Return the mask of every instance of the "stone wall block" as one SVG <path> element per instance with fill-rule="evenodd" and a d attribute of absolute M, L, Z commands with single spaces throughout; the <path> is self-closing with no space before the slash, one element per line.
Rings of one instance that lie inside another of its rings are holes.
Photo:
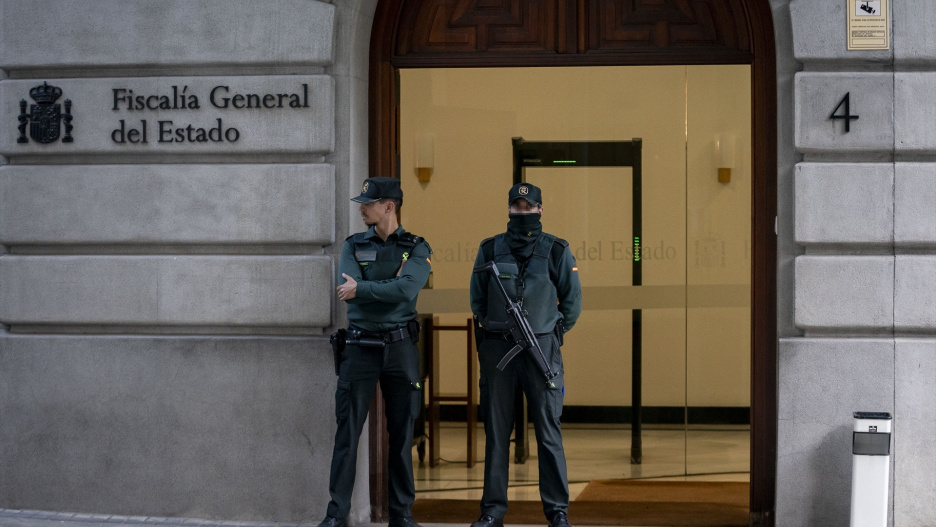
<path fill-rule="evenodd" d="M 779 349 L 777 501 L 777 525 L 848 527 L 850 518 L 852 459 L 851 446 L 854 411 L 894 412 L 894 342 L 890 339 L 781 339 Z"/>
<path fill-rule="evenodd" d="M 796 60 L 801 62 L 836 63 L 850 62 L 867 63 L 886 63 L 891 61 L 894 55 L 893 50 L 848 50 L 846 26 L 848 14 L 846 2 L 832 1 L 791 1 L 789 9 L 792 20 L 793 36 L 793 54 Z M 891 41 L 896 40 L 892 28 L 900 26 L 892 18 L 891 25 Z M 895 14 L 896 8 L 891 9 Z"/>
<path fill-rule="evenodd" d="M 334 167 L 330 165 L 126 165 L 0 166 L 0 243 L 7 245 L 34 244 L 303 244 L 328 245 L 334 242 Z"/>
<path fill-rule="evenodd" d="M 894 147 L 894 73 L 863 73 L 841 72 L 828 73 L 798 72 L 795 77 L 795 141 L 797 150 L 807 153 L 839 152 L 843 153 L 864 152 L 892 152 Z M 846 119 L 832 119 L 831 115 L 845 116 L 845 106 L 843 100 L 848 95 L 848 114 L 859 119 L 849 119 L 849 132 L 845 130 Z"/>
<path fill-rule="evenodd" d="M 895 265 L 894 318 L 895 330 L 900 331 L 924 331 L 928 333 L 936 332 L 936 256 L 897 255 Z"/>
<path fill-rule="evenodd" d="M 151 77 L 78 79 L 57 79 L 47 83 L 62 90 L 57 102 L 64 112 L 65 99 L 71 101 L 72 142 L 64 142 L 64 128 L 58 140 L 44 144 L 32 139 L 28 125 L 23 143 L 17 125 L 23 99 L 27 102 L 26 114 L 34 103 L 30 90 L 45 83 L 37 80 L 8 80 L 0 82 L 0 120 L 12 124 L 0 128 L 0 154 L 7 156 L 102 155 L 151 155 L 174 156 L 189 154 L 323 154 L 333 152 L 335 127 L 335 86 L 333 77 L 325 75 L 270 75 L 266 76 L 235 76 Z"/>
<path fill-rule="evenodd" d="M 893 164 L 817 163 L 799 163 L 795 170 L 795 240 L 800 245 L 826 244 L 877 245 L 889 246 L 893 243 L 894 233 Z"/>
<path fill-rule="evenodd" d="M 795 263 L 796 282 L 795 301 L 795 320 L 798 327 L 806 331 L 854 333 L 859 332 L 873 333 L 892 330 L 894 323 L 894 256 L 798 256 Z"/>
<path fill-rule="evenodd" d="M 10 325 L 20 324 L 210 326 L 275 326 L 324 328 L 331 324 L 332 260 L 329 256 L 26 256 L 6 255 L 0 258 L 0 322 Z"/>
<path fill-rule="evenodd" d="M 936 247 L 936 163 L 920 163 L 898 162 L 895 166 L 894 211 L 895 245 L 906 247 Z"/>
<path fill-rule="evenodd" d="M 323 517 L 328 499 L 328 477 L 335 426 L 334 407 L 335 380 L 329 343 L 323 338 L 222 337 L 31 336 L 0 334 L 0 440 L 3 468 L 0 484 L 0 507 L 131 516 L 205 518 L 214 526 L 225 520 L 280 522 L 292 525 Z"/>
<path fill-rule="evenodd" d="M 322 66 L 332 63 L 334 50 L 335 7 L 325 2 L 302 0 L 227 0 L 222 3 L 212 0 L 48 0 L 41 3 L 14 1 L 0 1 L 0 68 L 8 70 L 66 68 L 183 67 L 231 65 Z"/>
<path fill-rule="evenodd" d="M 903 527 L 924 527 L 936 525 L 936 502 L 932 498 L 936 493 L 936 440 L 936 407 L 933 403 L 936 397 L 936 340 L 928 339 L 896 339 L 895 358 L 895 376 L 899 381 L 895 386 L 895 412 L 893 453 L 894 461 L 894 524 Z"/>
<path fill-rule="evenodd" d="M 932 96 L 936 88 L 936 72 L 896 72 L 894 83 L 894 125 L 895 143 L 894 147 L 897 152 L 914 153 L 936 153 L 936 131 L 932 124 L 936 118 L 936 102 Z"/>
<path fill-rule="evenodd" d="M 901 0 L 896 2 L 891 2 L 892 6 L 893 27 L 901 29 L 893 34 L 894 63 L 898 65 L 931 64 L 936 60 L 936 40 L 928 36 L 936 24 L 936 4 L 930 0 Z"/>

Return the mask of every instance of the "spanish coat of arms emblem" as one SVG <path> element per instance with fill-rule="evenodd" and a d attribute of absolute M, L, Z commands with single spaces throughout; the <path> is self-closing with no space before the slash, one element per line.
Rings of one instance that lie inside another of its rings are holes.
<path fill-rule="evenodd" d="M 64 113 L 62 105 L 55 103 L 62 95 L 61 88 L 44 83 L 31 89 L 29 93 L 36 104 L 32 104 L 27 114 L 27 100 L 20 100 L 19 131 L 18 143 L 27 143 L 26 128 L 29 124 L 29 137 L 39 143 L 46 144 L 54 142 L 60 137 L 63 122 L 65 131 L 62 142 L 69 143 L 73 141 L 71 134 L 72 127 L 71 102 L 68 98 L 64 102 Z"/>

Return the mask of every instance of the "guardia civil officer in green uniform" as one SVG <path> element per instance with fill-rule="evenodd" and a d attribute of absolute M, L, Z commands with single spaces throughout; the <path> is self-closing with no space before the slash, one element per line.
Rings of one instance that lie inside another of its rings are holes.
<path fill-rule="evenodd" d="M 501 282 L 512 299 L 520 302 L 552 372 L 557 373 L 548 383 L 531 354 L 524 352 L 516 356 L 500 371 L 496 366 L 515 344 L 503 331 L 507 317 L 504 301 L 495 287 L 491 273 L 473 272 L 470 284 L 471 307 L 482 328 L 479 346 L 481 408 L 485 415 L 484 421 L 486 437 L 484 483 L 480 517 L 471 527 L 502 527 L 507 507 L 507 497 L 510 438 L 514 421 L 514 402 L 517 385 L 521 387 L 527 398 L 536 436 L 541 496 L 544 512 L 552 527 L 567 527 L 569 496 L 567 474 L 560 425 L 564 388 L 560 347 L 564 333 L 573 327 L 581 312 L 581 289 L 575 260 L 566 241 L 542 231 L 541 216 L 543 212 L 541 190 L 533 185 L 521 182 L 509 190 L 509 219 L 506 232 L 485 240 L 481 243 L 475 263 L 476 268 L 492 261 L 497 265 Z"/>
<path fill-rule="evenodd" d="M 338 373 L 336 396 L 337 427 L 330 476 L 330 502 L 320 527 L 346 527 L 355 475 L 358 443 L 377 381 L 380 385 L 385 404 L 389 437 L 389 527 L 419 527 L 410 514 L 415 492 L 412 464 L 412 445 L 414 422 L 422 403 L 418 353 L 415 343 L 418 337 L 418 327 L 415 320 L 417 295 L 427 281 L 430 269 L 431 249 L 424 240 L 407 232 L 398 224 L 397 215 L 403 196 L 398 179 L 381 177 L 365 179 L 360 195 L 351 200 L 357 202 L 368 231 L 350 236 L 343 245 L 338 271 L 338 298 L 347 304 L 349 327 L 332 337 L 345 346 L 336 345 L 336 369 Z"/>

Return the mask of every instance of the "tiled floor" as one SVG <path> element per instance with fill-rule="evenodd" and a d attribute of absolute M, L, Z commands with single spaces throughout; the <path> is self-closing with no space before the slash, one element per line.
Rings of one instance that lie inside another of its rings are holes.
<path fill-rule="evenodd" d="M 642 434 L 643 457 L 641 465 L 630 465 L 631 432 L 628 427 L 609 425 L 562 425 L 572 500 L 576 497 L 592 479 L 647 478 L 686 480 L 749 481 L 750 432 L 748 426 L 694 426 L 687 429 L 662 426 L 645 427 Z M 441 430 L 440 452 L 442 461 L 431 469 L 427 460 L 420 464 L 414 448 L 414 467 L 418 499 L 480 499 L 483 482 L 483 461 L 470 468 L 466 465 L 467 453 L 465 424 L 444 424 Z M 538 472 L 532 427 L 530 433 L 531 458 L 524 464 L 511 464 L 509 500 L 538 500 Z M 477 454 L 483 460 L 484 446 L 483 428 L 478 430 Z"/>

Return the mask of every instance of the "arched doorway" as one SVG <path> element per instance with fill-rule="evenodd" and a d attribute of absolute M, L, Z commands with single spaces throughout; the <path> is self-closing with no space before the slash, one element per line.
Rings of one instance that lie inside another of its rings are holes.
<path fill-rule="evenodd" d="M 751 66 L 752 107 L 751 324 L 751 525 L 772 525 L 775 489 L 776 433 L 776 236 L 774 228 L 776 213 L 776 88 L 773 25 L 768 1 L 716 0 L 631 2 L 623 0 L 526 0 L 518 2 L 463 0 L 387 0 L 378 2 L 370 47 L 370 175 L 399 175 L 398 68 L 473 67 L 686 65 L 701 64 L 746 64 Z M 371 501 L 374 521 L 381 521 L 386 492 L 380 428 L 383 419 L 371 419 Z"/>

